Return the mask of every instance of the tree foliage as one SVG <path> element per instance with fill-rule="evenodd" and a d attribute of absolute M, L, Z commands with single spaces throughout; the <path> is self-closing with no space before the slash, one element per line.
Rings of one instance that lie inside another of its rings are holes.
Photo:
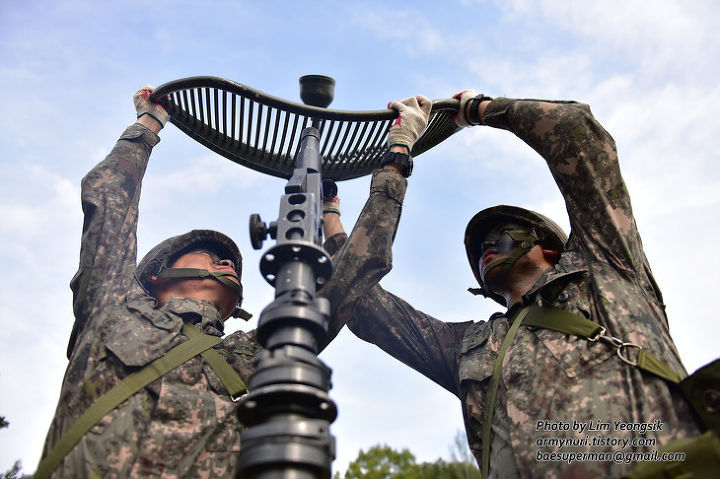
<path fill-rule="evenodd" d="M 21 470 L 22 468 L 21 463 L 18 459 L 11 468 L 7 471 L 3 473 L 0 473 L 0 479 L 21 479 Z"/>
<path fill-rule="evenodd" d="M 0 472 L 0 479 L 20 479 L 21 470 L 22 468 L 21 461 L 17 460 L 11 468 L 3 473 L 4 472 Z M 9 427 L 9 423 L 4 416 L 0 416 L 0 429 Z"/>
<path fill-rule="evenodd" d="M 408 450 L 397 451 L 385 445 L 377 445 L 372 447 L 366 452 L 361 449 L 356 460 L 350 463 L 343 479 L 381 479 L 400 478 L 402 473 L 416 466 L 414 455 Z"/>
<path fill-rule="evenodd" d="M 451 461 L 447 462 L 441 458 L 434 462 L 417 464 L 415 456 L 408 450 L 397 451 L 386 445 L 376 445 L 366 451 L 360 450 L 357 458 L 349 464 L 344 476 L 336 473 L 334 479 L 480 479 L 480 472 L 476 466 L 475 461 L 464 440 L 465 434 L 459 431 L 451 448 Z"/>
<path fill-rule="evenodd" d="M 459 462 L 447 462 L 440 458 L 435 463 L 422 463 L 419 467 L 417 474 L 412 476 L 412 479 L 481 479 L 481 474 L 475 464 L 471 464 Z"/>

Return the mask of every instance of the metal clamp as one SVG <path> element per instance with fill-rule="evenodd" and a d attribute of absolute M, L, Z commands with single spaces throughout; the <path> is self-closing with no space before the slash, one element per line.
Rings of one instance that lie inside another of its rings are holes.
<path fill-rule="evenodd" d="M 592 336 L 587 338 L 587 340 L 591 342 L 595 342 L 599 341 L 602 336 L 603 338 L 606 331 L 606 327 L 600 326 L 600 330 Z"/>
<path fill-rule="evenodd" d="M 642 348 L 634 343 L 624 342 L 617 348 L 617 353 L 621 360 L 632 366 L 638 366 L 638 360 L 634 358 L 634 360 L 623 354 L 624 348 L 636 348 L 639 352 Z"/>
<path fill-rule="evenodd" d="M 588 341 L 593 342 L 601 341 L 615 348 L 618 356 L 622 361 L 632 366 L 637 366 L 638 362 L 637 359 L 632 359 L 629 355 L 627 351 L 628 348 L 635 348 L 639 351 L 641 347 L 633 343 L 625 342 L 619 338 L 612 336 L 605 335 L 606 331 L 606 328 L 601 326 L 599 331 L 591 337 L 587 338 Z"/>

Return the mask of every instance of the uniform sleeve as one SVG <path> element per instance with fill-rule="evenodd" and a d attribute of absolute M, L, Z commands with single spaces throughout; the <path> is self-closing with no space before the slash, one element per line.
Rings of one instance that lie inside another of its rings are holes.
<path fill-rule="evenodd" d="M 508 130 L 514 133 L 536 151 L 545 159 L 565 201 L 570 220 L 573 241 L 590 253 L 592 259 L 606 262 L 618 269 L 628 271 L 641 271 L 646 262 L 636 224 L 633 216 L 629 195 L 620 172 L 615 142 L 608 132 L 596 121 L 587 105 L 574 102 L 556 102 L 532 100 L 515 100 L 500 98 L 491 102 L 485 111 L 483 122 L 491 126 Z"/>
<path fill-rule="evenodd" d="M 357 337 L 375 345 L 398 360 L 432 380 L 459 397 L 458 354 L 464 331 L 473 322 L 453 323 L 446 323 L 415 309 L 408 303 L 377 285 L 369 293 L 358 301 L 352 312 L 352 318 L 348 323 L 349 328 Z"/>
<path fill-rule="evenodd" d="M 325 245 L 333 259 L 333 274 L 328 284 L 319 293 L 330 301 L 331 311 L 328 334 L 328 342 L 334 338 L 346 323 L 357 300 L 364 295 L 390 271 L 392 266 L 392 245 L 398 225 L 407 184 L 407 180 L 396 172 L 379 169 L 373 173 L 369 197 L 348 239 L 342 234 L 329 238 Z"/>
<path fill-rule="evenodd" d="M 140 292 L 134 277 L 137 256 L 136 233 L 141 183 L 152 148 L 161 140 L 157 135 L 142 125 L 134 124 L 127 128 L 109 155 L 83 178 L 81 185 L 81 199 L 84 219 L 81 244 L 79 269 L 71 281 L 75 322 L 68 349 L 69 357 L 79 336 L 91 329 L 91 321 L 98 311 L 110 305 L 121 302 L 134 292 Z"/>
<path fill-rule="evenodd" d="M 357 336 L 376 345 L 389 354 L 433 380 L 452 392 L 456 394 L 455 351 L 456 337 L 464 327 L 440 321 L 414 309 L 409 304 L 381 288 L 378 283 L 392 269 L 392 246 L 399 222 L 407 181 L 395 172 L 377 170 L 373 175 L 370 195 L 349 237 L 341 234 L 329 238 L 325 246 L 333 257 L 334 271 L 330 282 L 321 293 L 331 301 L 331 313 L 329 333 L 332 339 L 346 323 Z"/>

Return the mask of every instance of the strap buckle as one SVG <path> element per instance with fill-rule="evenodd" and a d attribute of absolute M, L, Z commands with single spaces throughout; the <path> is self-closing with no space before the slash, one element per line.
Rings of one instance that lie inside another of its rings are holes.
<path fill-rule="evenodd" d="M 605 337 L 606 328 L 600 325 L 600 329 L 592 336 L 587 338 L 587 341 L 594 342 L 595 342 L 599 341 L 601 337 Z"/>
<path fill-rule="evenodd" d="M 615 348 L 618 356 L 625 363 L 632 366 L 637 366 L 638 364 L 637 356 L 633 359 L 628 352 L 629 348 L 636 348 L 638 351 L 642 348 L 638 345 L 630 342 L 626 342 L 617 337 L 605 335 L 606 331 L 605 327 L 601 326 L 599 331 L 591 337 L 587 338 L 588 341 L 593 342 L 601 341 Z"/>
<path fill-rule="evenodd" d="M 642 349 L 640 346 L 633 343 L 624 342 L 617 348 L 617 353 L 619 358 L 626 363 L 633 366 L 637 366 L 638 362 L 637 355 L 635 359 L 630 358 L 624 351 L 628 348 L 636 348 L 638 352 Z"/>
<path fill-rule="evenodd" d="M 229 395 L 232 402 L 238 403 L 239 402 L 243 401 L 246 396 L 248 396 L 249 392 L 246 388 L 240 395 L 234 396 L 231 394 Z"/>

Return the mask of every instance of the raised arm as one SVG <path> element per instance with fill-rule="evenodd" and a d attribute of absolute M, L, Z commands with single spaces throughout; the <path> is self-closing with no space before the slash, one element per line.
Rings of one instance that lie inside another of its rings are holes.
<path fill-rule="evenodd" d="M 332 281 L 322 293 L 331 299 L 332 309 L 329 331 L 333 338 L 346 323 L 356 336 L 379 347 L 397 359 L 428 377 L 456 395 L 456 387 L 455 346 L 468 323 L 455 324 L 445 323 L 417 310 L 400 298 L 384 290 L 378 283 L 392 268 L 392 244 L 399 221 L 405 189 L 407 183 L 393 166 L 374 171 L 370 196 L 357 221 L 349 240 L 340 221 L 339 199 L 324 203 L 324 232 L 327 239 L 325 247 L 333 257 L 336 267 Z"/>
<path fill-rule="evenodd" d="M 396 358 L 455 393 L 456 387 L 454 364 L 455 349 L 446 347 L 453 344 L 458 331 L 467 326 L 444 323 L 412 308 L 408 303 L 382 289 L 378 283 L 392 268 L 392 246 L 399 222 L 407 182 L 403 176 L 408 170 L 407 165 L 388 162 L 373 173 L 370 195 L 348 239 L 340 220 L 339 201 L 324 203 L 324 232 L 327 239 L 325 247 L 332 256 L 335 268 L 331 282 L 322 290 L 322 294 L 330 299 L 332 308 L 329 332 L 333 338 L 346 323 L 358 337 L 375 344 Z M 415 127 L 408 135 L 390 133 L 389 153 L 407 154 L 416 138 L 422 131 L 427 120 L 426 115 L 420 128 Z M 403 125 L 403 113 L 419 113 L 424 107 L 429 115 L 429 100 L 420 97 L 406 100 L 400 105 L 396 105 L 401 114 L 398 125 Z"/>
<path fill-rule="evenodd" d="M 351 316 L 355 303 L 385 276 L 392 269 L 392 244 L 399 222 L 407 181 L 403 176 L 393 169 L 382 168 L 373 172 L 369 197 L 349 238 L 345 235 L 338 213 L 324 213 L 324 230 L 328 237 L 325 246 L 333 258 L 334 271 L 330 281 L 319 293 L 328 298 L 331 304 L 331 311 L 328 335 L 329 341 L 336 336 Z"/>
<path fill-rule="evenodd" d="M 392 244 L 398 224 L 407 182 L 403 176 L 408 176 L 412 168 L 399 163 L 404 159 L 408 161 L 410 149 L 427 125 L 432 101 L 421 95 L 389 103 L 388 107 L 398 111 L 398 117 L 388 131 L 388 149 L 378 169 L 374 171 L 369 197 L 348 242 L 340 220 L 339 202 L 324 202 L 324 232 L 327 239 L 325 246 L 333 257 L 334 270 L 331 280 L 320 293 L 331 301 L 331 315 L 327 341 L 332 340 L 350 317 L 350 313 L 356 301 L 365 294 L 391 270 Z"/>
<path fill-rule="evenodd" d="M 136 239 L 138 208 L 142 179 L 144 175 L 151 150 L 160 140 L 157 134 L 168 119 L 167 113 L 158 105 L 150 103 L 149 98 L 152 87 L 146 85 L 133 96 L 139 118 L 137 122 L 126 129 L 108 156 L 84 177 L 81 184 L 81 198 L 84 215 L 79 268 L 70 285 L 73 292 L 73 310 L 76 318 L 68 347 L 69 357 L 79 336 L 96 326 L 89 323 L 97 311 L 111 304 L 122 301 L 130 294 L 142 292 L 134 279 L 137 252 Z"/>
<path fill-rule="evenodd" d="M 465 93 L 463 105 L 469 125 L 480 123 L 511 131 L 541 155 L 545 160 L 565 200 L 572 231 L 572 241 L 576 242 L 596 259 L 606 262 L 622 270 L 641 271 L 646 263 L 639 235 L 632 212 L 630 198 L 620 172 L 615 142 L 608 132 L 595 120 L 588 105 L 566 101 L 519 100 L 503 98 L 491 99 L 484 97 L 475 107 L 470 94 Z M 478 109 L 473 117 L 473 107 Z"/>

